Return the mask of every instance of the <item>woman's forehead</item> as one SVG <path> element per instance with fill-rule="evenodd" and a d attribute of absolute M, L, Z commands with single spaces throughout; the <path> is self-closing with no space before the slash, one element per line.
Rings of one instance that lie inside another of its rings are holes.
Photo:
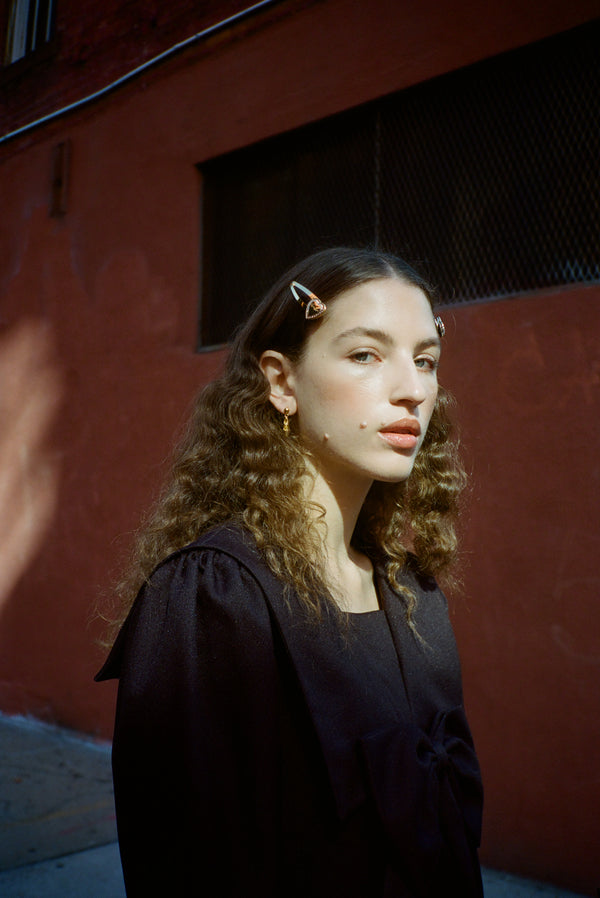
<path fill-rule="evenodd" d="M 398 279 L 387 278 L 365 282 L 340 293 L 334 300 L 329 302 L 327 309 L 316 332 L 320 332 L 329 337 L 337 337 L 340 333 L 361 329 L 376 329 L 387 332 L 412 326 L 433 326 L 433 315 L 429 301 L 421 289 Z"/>

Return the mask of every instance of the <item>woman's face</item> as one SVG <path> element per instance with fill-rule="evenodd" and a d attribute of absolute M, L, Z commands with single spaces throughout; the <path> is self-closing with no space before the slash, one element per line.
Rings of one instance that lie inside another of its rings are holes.
<path fill-rule="evenodd" d="M 297 427 L 316 458 L 321 472 L 326 479 L 346 477 L 396 482 L 406 479 L 411 473 L 417 453 L 424 439 L 437 396 L 437 369 L 440 353 L 440 343 L 429 302 L 420 289 L 396 279 L 382 277 L 341 293 L 332 303 L 308 340 L 302 359 L 292 366 L 289 379 L 296 401 Z"/>

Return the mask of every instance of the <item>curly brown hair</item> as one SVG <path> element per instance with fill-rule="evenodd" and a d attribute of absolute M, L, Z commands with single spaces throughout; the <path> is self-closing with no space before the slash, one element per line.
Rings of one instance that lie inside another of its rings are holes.
<path fill-rule="evenodd" d="M 122 621 L 140 587 L 161 560 L 211 528 L 226 521 L 234 521 L 249 529 L 265 561 L 282 582 L 296 593 L 314 618 L 333 605 L 324 573 L 323 536 L 323 510 L 306 500 L 306 481 L 310 453 L 294 430 L 287 439 L 282 431 L 281 417 L 269 400 L 270 388 L 258 362 L 266 349 L 278 350 L 295 363 L 301 358 L 307 339 L 319 322 L 308 322 L 288 289 L 293 279 L 307 285 L 328 305 L 344 291 L 373 279 L 395 278 L 420 288 L 433 306 L 433 290 L 411 266 L 397 257 L 371 250 L 340 247 L 317 252 L 289 270 L 268 293 L 233 339 L 224 374 L 203 388 L 175 454 L 168 482 L 138 537 L 132 562 L 117 591 L 123 604 L 116 625 Z M 420 575 L 437 576 L 448 569 L 456 556 L 455 520 L 464 477 L 449 416 L 450 397 L 441 387 L 428 430 L 409 479 L 400 483 L 374 482 L 359 516 L 352 543 L 383 565 L 390 583 L 405 596 L 409 623 L 413 617 L 414 597 L 401 582 L 401 572 L 410 564 Z"/>

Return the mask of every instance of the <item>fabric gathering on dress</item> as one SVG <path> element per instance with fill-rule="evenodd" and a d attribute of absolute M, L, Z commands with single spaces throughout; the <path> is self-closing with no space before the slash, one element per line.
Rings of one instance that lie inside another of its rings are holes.
<path fill-rule="evenodd" d="M 312 623 L 261 558 L 249 534 L 232 524 L 214 529 L 164 561 L 142 589 L 97 680 L 120 678 L 112 762 L 118 830 L 127 896 L 239 896 L 343 898 L 480 898 L 483 894 L 477 854 L 481 826 L 482 792 L 479 769 L 463 707 L 460 666 L 445 598 L 434 581 L 406 572 L 406 582 L 417 596 L 416 635 L 407 624 L 404 602 L 377 568 L 375 573 L 381 611 L 350 615 L 345 629 L 333 613 Z"/>

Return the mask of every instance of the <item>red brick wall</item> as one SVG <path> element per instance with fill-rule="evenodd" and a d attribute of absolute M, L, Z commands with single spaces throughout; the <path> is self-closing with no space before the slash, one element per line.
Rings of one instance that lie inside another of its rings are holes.
<path fill-rule="evenodd" d="M 159 483 L 162 464 L 194 391 L 219 369 L 221 355 L 193 353 L 199 278 L 199 183 L 196 164 L 212 156 L 585 20 L 592 14 L 588 0 L 523 6 L 514 0 L 485 11 L 465 0 L 444 7 L 433 0 L 408 1 L 399 17 L 396 0 L 322 0 L 285 15 L 188 52 L 99 102 L 0 147 L 0 414 L 0 708 L 28 713 L 108 737 L 111 727 L 115 686 L 91 683 L 102 656 L 92 643 L 102 628 L 91 619 L 94 601 L 111 587 L 121 550 Z M 455 308 L 445 315 L 449 331 L 442 376 L 459 397 L 465 441 L 472 460 L 474 490 L 466 528 L 465 596 L 452 601 L 463 661 L 467 702 L 485 774 L 487 797 L 483 854 L 486 862 L 591 893 L 598 881 L 597 846 L 600 660 L 597 559 L 600 372 L 598 287 L 573 289 Z M 72 148 L 66 215 L 48 216 L 53 147 L 66 139 Z"/>
<path fill-rule="evenodd" d="M 10 132 L 99 90 L 182 41 L 253 5 L 249 0 L 207 0 L 201 3 L 179 0 L 166 3 L 155 0 L 109 0 L 99 3 L 94 0 L 59 0 L 56 4 L 56 25 L 54 38 L 49 45 L 27 59 L 20 60 L 0 72 L 0 119 L 3 133 Z M 3 49 L 9 3 L 5 0 L 0 16 L 0 38 Z M 282 14 L 280 9 L 265 10 L 262 17 Z"/>
<path fill-rule="evenodd" d="M 153 0 L 110 0 L 100 4 L 91 0 L 56 0 L 56 33 L 49 46 L 0 70 L 0 137 L 94 93 L 176 44 L 255 4 L 248 0 L 206 0 L 202 3 L 179 0 L 167 4 Z M 411 0 L 400 8 L 395 0 L 388 0 L 370 8 L 366 0 L 354 0 L 346 11 L 343 32 L 358 35 L 371 11 L 381 24 L 391 23 L 389 37 L 400 42 L 397 50 L 402 57 L 393 63 L 411 82 L 572 27 L 598 14 L 597 0 L 581 0 L 567 7 L 558 0 L 532 3 L 521 9 L 515 1 L 483 11 L 466 0 L 456 5 L 438 0 Z M 316 52 L 334 59 L 336 42 L 343 37 L 334 4 L 316 0 L 278 0 L 221 35 L 210 39 L 209 46 L 244 35 L 249 30 L 316 6 L 321 25 L 310 34 L 310 43 L 304 52 L 291 43 L 287 49 L 300 66 L 297 72 L 304 71 L 299 58 L 305 51 L 307 64 L 313 65 Z M 0 45 L 4 48 L 10 0 L 0 0 Z M 376 56 L 362 59 L 359 80 L 381 61 Z M 360 50 L 360 40 L 348 49 L 353 58 Z M 207 48 L 204 42 L 193 51 L 195 58 Z M 375 81 L 386 81 L 384 72 L 377 76 Z"/>

